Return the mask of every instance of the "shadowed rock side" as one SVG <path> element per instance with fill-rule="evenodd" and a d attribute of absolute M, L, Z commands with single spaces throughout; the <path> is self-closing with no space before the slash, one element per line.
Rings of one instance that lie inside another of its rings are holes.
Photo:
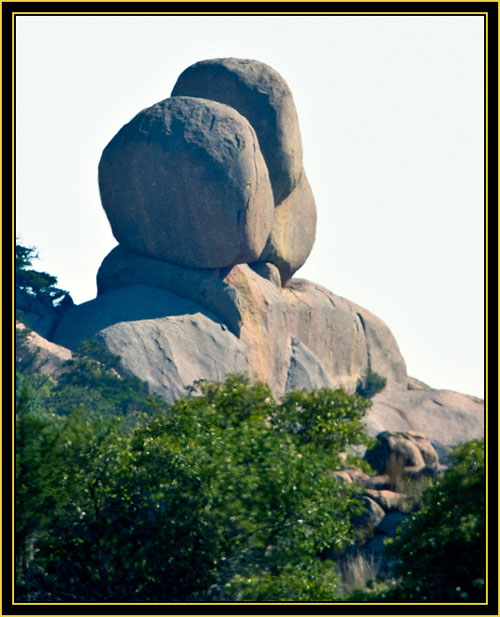
<path fill-rule="evenodd" d="M 275 209 L 273 226 L 265 247 L 259 261 L 267 261 L 275 264 L 279 271 L 282 284 L 286 283 L 305 262 L 311 251 L 314 243 L 316 230 L 316 208 L 311 188 L 304 172 L 296 187 L 284 201 Z"/>

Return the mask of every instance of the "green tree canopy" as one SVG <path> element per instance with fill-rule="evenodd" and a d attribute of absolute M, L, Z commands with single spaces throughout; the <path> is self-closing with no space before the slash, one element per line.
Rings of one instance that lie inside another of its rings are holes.
<path fill-rule="evenodd" d="M 364 399 L 329 390 L 288 395 L 278 404 L 264 384 L 251 384 L 242 376 L 231 376 L 224 384 L 200 382 L 187 396 L 170 405 L 158 402 L 154 410 L 148 409 L 150 395 L 142 393 L 143 408 L 149 410 L 120 418 L 90 410 L 86 398 L 78 408 L 72 398 L 66 414 L 59 403 L 56 414 L 51 408 L 52 391 L 41 396 L 25 382 L 18 402 L 16 466 L 17 598 L 32 601 L 128 601 L 263 600 L 331 601 L 338 593 L 338 575 L 333 562 L 319 557 L 324 548 L 347 546 L 354 539 L 350 518 L 361 511 L 355 488 L 340 484 L 329 472 L 339 467 L 339 450 L 367 441 L 358 423 L 369 402 Z M 107 388 L 96 375 L 95 389 Z M 72 386 L 70 376 L 60 392 Z M 124 413 L 118 403 L 116 413 Z"/>
<path fill-rule="evenodd" d="M 38 257 L 36 250 L 32 247 L 26 247 L 21 245 L 16 242 L 15 253 L 15 283 L 16 289 L 36 298 L 48 306 L 57 306 L 69 295 L 67 291 L 56 287 L 57 278 L 45 272 L 36 271 L 32 267 L 32 261 Z"/>

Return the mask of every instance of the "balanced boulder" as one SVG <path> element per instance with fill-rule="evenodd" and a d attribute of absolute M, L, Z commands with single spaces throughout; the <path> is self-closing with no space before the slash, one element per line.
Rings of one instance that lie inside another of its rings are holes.
<path fill-rule="evenodd" d="M 274 206 L 269 176 L 254 130 L 245 118 L 232 108 L 217 102 L 188 97 L 175 97 L 161 102 L 141 112 L 118 132 L 104 150 L 99 166 L 99 183 L 102 203 L 116 238 L 121 244 L 138 253 L 190 267 L 217 268 L 256 261 L 265 246 L 273 222 Z"/>
<path fill-rule="evenodd" d="M 302 145 L 295 106 L 290 88 L 278 72 L 264 63 L 254 60 L 231 58 L 205 60 L 196 63 L 186 69 L 179 77 L 172 91 L 172 96 L 190 96 L 214 100 L 230 106 L 246 117 L 257 133 L 259 144 L 268 168 L 276 205 L 280 204 L 296 186 L 302 173 Z"/>

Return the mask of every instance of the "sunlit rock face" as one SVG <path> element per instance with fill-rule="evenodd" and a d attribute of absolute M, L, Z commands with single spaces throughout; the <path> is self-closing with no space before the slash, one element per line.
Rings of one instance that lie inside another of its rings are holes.
<path fill-rule="evenodd" d="M 370 370 L 386 378 L 386 385 L 365 420 L 371 434 L 387 429 L 424 431 L 434 445 L 446 447 L 479 435 L 483 429 L 483 402 L 466 396 L 436 391 L 407 376 L 405 362 L 390 329 L 372 313 L 318 285 L 293 277 L 314 247 L 316 211 L 312 189 L 303 170 L 301 137 L 292 93 L 283 78 L 270 67 L 259 61 L 230 58 L 197 62 L 182 73 L 168 98 L 137 114 L 105 147 L 99 166 L 99 183 L 102 202 L 118 244 L 105 258 L 97 274 L 98 298 L 63 312 L 51 340 L 74 350 L 82 339 L 96 336 L 104 340 L 111 351 L 121 356 L 121 371 L 147 381 L 152 389 L 170 402 L 183 395 L 187 386 L 200 379 L 222 380 L 230 373 L 240 372 L 267 383 L 276 397 L 288 391 L 341 387 L 352 393 Z"/>

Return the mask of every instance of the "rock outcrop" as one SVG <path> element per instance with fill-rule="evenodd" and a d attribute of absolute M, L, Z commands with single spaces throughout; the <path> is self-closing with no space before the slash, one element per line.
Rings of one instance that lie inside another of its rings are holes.
<path fill-rule="evenodd" d="M 97 275 L 98 298 L 64 312 L 49 328 L 52 341 L 74 350 L 82 339 L 96 336 L 104 340 L 111 351 L 121 356 L 121 372 L 146 380 L 152 389 L 170 402 L 185 393 L 185 388 L 198 379 L 221 380 L 229 373 L 242 372 L 268 383 L 276 397 L 291 390 L 342 387 L 351 393 L 370 370 L 386 378 L 386 389 L 376 397 L 365 422 L 371 435 L 386 430 L 425 432 L 435 446 L 442 449 L 478 435 L 483 431 L 483 404 L 473 397 L 429 389 L 423 383 L 408 377 L 403 357 L 389 328 L 369 311 L 313 283 L 293 277 L 313 248 L 317 216 L 313 194 L 303 168 L 301 139 L 293 97 L 285 81 L 276 71 L 261 62 L 231 58 L 204 61 L 187 68 L 176 83 L 170 97 L 139 113 L 119 131 L 104 150 L 99 166 L 99 185 L 103 205 L 119 244 L 104 259 Z M 383 471 L 370 485 L 371 490 L 388 490 Z M 380 507 L 383 497 L 365 496 Z"/>
<path fill-rule="evenodd" d="M 410 377 L 408 389 L 385 390 L 374 396 L 373 406 L 368 412 L 364 420 L 367 431 L 373 437 L 383 430 L 396 431 L 417 431 L 423 433 L 429 438 L 442 461 L 446 460 L 448 449 L 471 439 L 481 438 L 484 434 L 484 401 L 476 397 L 446 390 L 437 390 L 430 388 L 421 382 L 419 389 L 415 389 L 415 381 Z"/>

